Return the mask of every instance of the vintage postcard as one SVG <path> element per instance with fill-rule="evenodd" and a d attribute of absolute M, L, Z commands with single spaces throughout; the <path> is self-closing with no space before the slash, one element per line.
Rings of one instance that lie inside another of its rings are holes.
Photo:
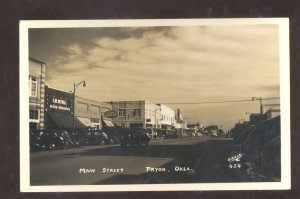
<path fill-rule="evenodd" d="M 289 18 L 257 18 L 239 19 L 230 19 L 83 20 L 31 21 L 20 21 L 20 191 L 25 192 L 146 191 L 217 190 L 289 190 L 291 185 L 290 156 L 290 124 L 289 31 Z"/>

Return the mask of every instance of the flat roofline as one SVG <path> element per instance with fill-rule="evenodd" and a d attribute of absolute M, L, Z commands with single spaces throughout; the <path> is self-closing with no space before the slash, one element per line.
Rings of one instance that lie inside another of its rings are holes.
<path fill-rule="evenodd" d="M 47 64 L 44 62 L 31 57 L 29 57 L 29 60 L 42 64 Z"/>

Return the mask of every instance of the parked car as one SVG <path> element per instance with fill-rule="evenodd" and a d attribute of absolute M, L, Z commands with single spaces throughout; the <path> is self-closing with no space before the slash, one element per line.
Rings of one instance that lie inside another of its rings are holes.
<path fill-rule="evenodd" d="M 203 136 L 202 133 L 198 132 L 196 134 L 197 137 L 202 137 Z"/>
<path fill-rule="evenodd" d="M 165 134 L 164 138 L 166 139 L 179 138 L 179 136 L 177 132 L 173 130 L 165 130 L 164 136 Z"/>
<path fill-rule="evenodd" d="M 68 133 L 67 131 L 59 129 L 42 129 L 44 130 L 40 130 L 32 131 L 30 134 L 30 150 L 32 151 L 51 150 L 60 149 L 64 149 L 69 148 L 73 146 L 76 146 L 76 144 L 72 138 Z"/>
<path fill-rule="evenodd" d="M 135 146 L 139 147 L 143 145 L 143 144 L 147 146 L 149 145 L 150 140 L 150 136 L 146 131 L 142 130 L 131 130 L 125 135 L 121 137 L 120 142 L 121 147 L 126 147 L 127 145 L 131 146 Z"/>
<path fill-rule="evenodd" d="M 43 140 L 42 139 L 43 131 L 31 131 L 30 134 L 30 150 L 31 152 L 35 151 L 39 151 L 47 149 L 46 148 L 46 146 Z"/>
<path fill-rule="evenodd" d="M 107 134 L 100 130 L 95 130 L 97 131 L 92 131 L 87 133 L 86 138 L 89 146 L 90 145 L 101 145 L 108 144 L 109 142 L 109 140 Z"/>
<path fill-rule="evenodd" d="M 280 178 L 280 116 L 267 120 L 266 120 L 255 127 L 249 134 L 245 140 L 243 144 L 241 152 L 246 155 L 242 159 L 246 169 L 246 171 L 249 177 L 254 181 L 265 181 L 277 179 Z"/>

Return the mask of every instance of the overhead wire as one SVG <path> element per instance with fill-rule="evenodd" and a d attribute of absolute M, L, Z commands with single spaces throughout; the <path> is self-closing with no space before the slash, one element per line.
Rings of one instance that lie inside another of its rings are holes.
<path fill-rule="evenodd" d="M 223 103 L 236 103 L 245 102 L 256 101 L 263 100 L 261 101 L 265 100 L 280 99 L 279 97 L 274 97 L 270 98 L 262 98 L 253 100 L 253 99 L 238 100 L 234 100 L 218 101 L 211 101 L 195 102 L 165 102 L 160 104 L 188 104 L 186 105 L 190 104 L 192 105 L 195 104 L 215 104 L 220 103 L 218 104 Z"/>

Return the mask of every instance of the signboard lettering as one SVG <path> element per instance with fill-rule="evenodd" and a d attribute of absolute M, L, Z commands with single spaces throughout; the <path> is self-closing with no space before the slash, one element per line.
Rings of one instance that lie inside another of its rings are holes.
<path fill-rule="evenodd" d="M 106 111 L 105 113 L 104 111 L 104 116 L 108 118 L 113 118 L 117 117 L 117 112 L 115 111 Z"/>
<path fill-rule="evenodd" d="M 52 99 L 53 100 L 49 101 L 53 103 L 49 105 L 49 108 L 52 109 L 60 110 L 65 111 L 71 111 L 71 108 L 67 100 L 63 99 L 59 99 L 54 97 L 52 97 Z"/>

